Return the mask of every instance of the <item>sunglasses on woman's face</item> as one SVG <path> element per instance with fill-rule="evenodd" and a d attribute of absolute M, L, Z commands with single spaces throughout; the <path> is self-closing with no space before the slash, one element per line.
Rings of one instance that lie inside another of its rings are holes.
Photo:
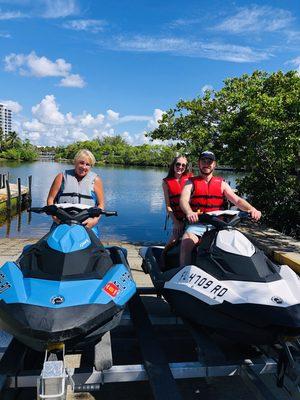
<path fill-rule="evenodd" d="M 187 164 L 178 162 L 174 165 L 178 168 L 180 167 L 184 168 L 187 166 L 185 165 Z"/>

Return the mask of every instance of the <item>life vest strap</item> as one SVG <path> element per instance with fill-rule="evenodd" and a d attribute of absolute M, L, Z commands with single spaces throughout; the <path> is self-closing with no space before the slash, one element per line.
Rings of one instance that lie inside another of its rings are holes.
<path fill-rule="evenodd" d="M 88 199 L 93 199 L 93 197 L 88 195 L 81 194 L 79 193 L 73 192 L 71 193 L 62 193 L 60 196 L 60 198 L 64 196 L 73 197 L 78 197 L 79 199 L 79 204 L 80 202 L 81 198 Z"/>

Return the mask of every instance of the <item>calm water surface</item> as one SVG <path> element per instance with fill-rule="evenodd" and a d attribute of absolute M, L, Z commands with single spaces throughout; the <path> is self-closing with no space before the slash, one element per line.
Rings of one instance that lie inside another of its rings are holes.
<path fill-rule="evenodd" d="M 102 178 L 105 195 L 106 210 L 118 211 L 118 217 L 102 218 L 100 223 L 103 241 L 115 240 L 129 242 L 165 242 L 169 233 L 171 225 L 169 222 L 166 232 L 164 228 L 165 218 L 165 207 L 161 183 L 166 174 L 165 170 L 150 168 L 146 168 L 107 166 L 93 167 L 94 172 Z M 45 205 L 50 186 L 54 178 L 59 172 L 72 168 L 72 164 L 59 163 L 48 161 L 39 161 L 32 163 L 0 162 L 0 173 L 10 173 L 10 181 L 15 183 L 19 176 L 23 185 L 27 185 L 27 179 L 29 175 L 33 175 L 32 194 L 32 206 L 41 206 Z M 14 217 L 11 222 L 0 227 L 0 237 L 40 237 L 48 232 L 52 220 L 49 216 L 23 212 L 20 219 Z M 235 176 L 229 173 L 222 173 L 223 177 L 231 182 L 232 187 L 235 187 Z"/>

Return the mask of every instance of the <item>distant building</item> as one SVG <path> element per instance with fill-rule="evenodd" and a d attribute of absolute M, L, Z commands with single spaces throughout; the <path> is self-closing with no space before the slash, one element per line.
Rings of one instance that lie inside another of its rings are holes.
<path fill-rule="evenodd" d="M 4 135 L 6 135 L 10 132 L 12 131 L 12 111 L 2 104 L 0 104 L 0 128 L 2 128 Z"/>

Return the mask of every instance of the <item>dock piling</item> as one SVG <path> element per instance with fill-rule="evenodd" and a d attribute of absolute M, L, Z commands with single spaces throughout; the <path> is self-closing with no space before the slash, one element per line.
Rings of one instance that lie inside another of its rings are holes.
<path fill-rule="evenodd" d="M 31 205 L 32 201 L 32 175 L 31 175 L 29 176 L 28 177 L 28 193 L 29 205 Z"/>
<path fill-rule="evenodd" d="M 21 212 L 22 198 L 21 184 L 21 180 L 19 177 L 17 180 L 17 210 L 19 214 Z"/>
<path fill-rule="evenodd" d="M 6 183 L 7 197 L 7 213 L 10 218 L 11 215 L 11 194 L 9 181 L 10 180 L 6 179 Z"/>
<path fill-rule="evenodd" d="M 1 175 L 1 188 L 5 188 L 5 186 L 6 174 L 2 174 L 4 175 Z"/>

